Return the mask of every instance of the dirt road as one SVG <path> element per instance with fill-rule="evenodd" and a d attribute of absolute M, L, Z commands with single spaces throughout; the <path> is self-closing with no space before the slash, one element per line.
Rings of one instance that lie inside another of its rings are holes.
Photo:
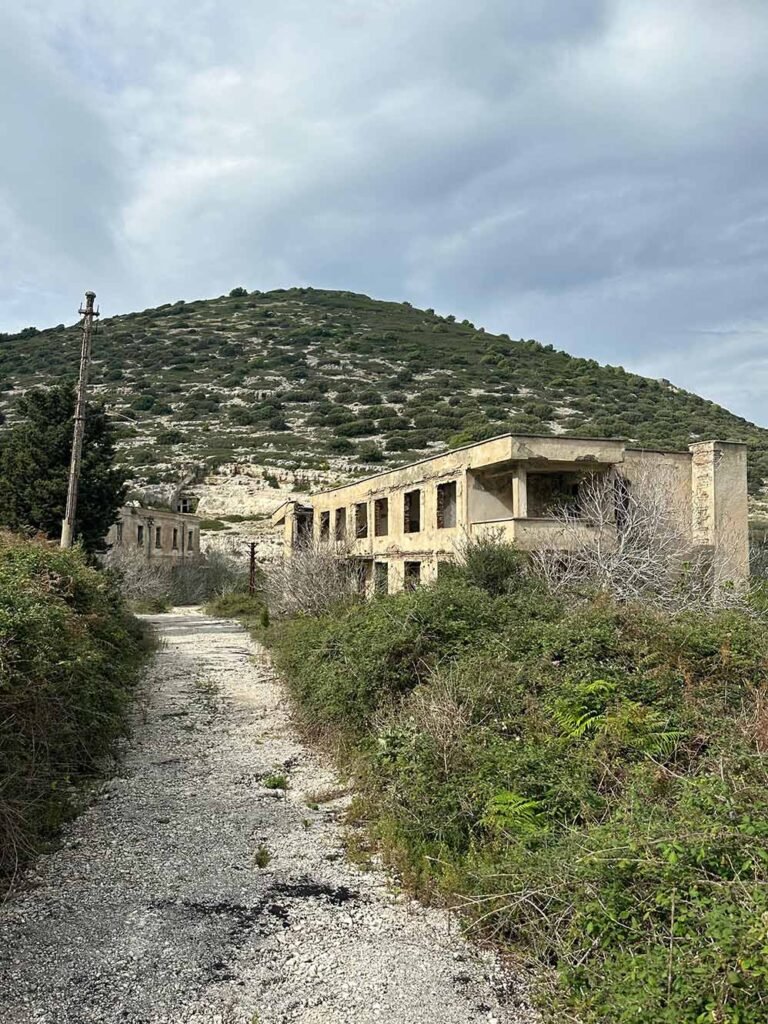
<path fill-rule="evenodd" d="M 338 783 L 291 731 L 283 696 L 264 655 L 237 624 L 188 612 L 151 618 L 164 643 L 147 678 L 132 743 L 118 772 L 89 809 L 66 829 L 62 848 L 41 859 L 24 887 L 0 911 L 0 1019 L 6 1024 L 290 1024 L 451 1024 L 532 1022 L 514 984 L 490 954 L 478 954 L 461 940 L 456 923 L 445 912 L 423 909 L 394 890 L 382 871 L 362 871 L 345 860 L 339 817 L 345 797 L 323 802 Z"/>

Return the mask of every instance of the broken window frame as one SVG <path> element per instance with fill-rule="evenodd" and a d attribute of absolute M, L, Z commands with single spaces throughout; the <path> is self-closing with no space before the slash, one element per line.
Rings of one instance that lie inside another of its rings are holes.
<path fill-rule="evenodd" d="M 326 511 L 321 511 L 319 523 L 319 541 L 328 541 L 330 538 L 330 528 L 331 516 L 330 509 Z"/>
<path fill-rule="evenodd" d="M 403 564 L 403 570 L 404 590 L 409 591 L 415 590 L 421 583 L 421 569 L 422 565 L 421 561 L 413 560 L 405 560 Z"/>
<path fill-rule="evenodd" d="M 389 593 L 389 574 L 390 570 L 389 563 L 385 561 L 375 561 L 373 573 L 373 592 L 377 595 L 385 595 Z"/>
<path fill-rule="evenodd" d="M 364 539 L 368 537 L 368 502 L 360 502 L 355 504 L 354 511 L 355 535 L 356 539 Z"/>
<path fill-rule="evenodd" d="M 374 499 L 374 536 L 379 537 L 388 536 L 389 532 L 389 500 L 386 496 Z"/>
<path fill-rule="evenodd" d="M 334 537 L 337 542 L 342 542 L 346 540 L 347 532 L 347 511 L 346 507 L 340 507 L 335 510 L 334 525 Z"/>
<path fill-rule="evenodd" d="M 414 489 L 403 493 L 403 532 L 409 534 L 421 532 L 421 517 L 422 495 L 421 489 Z"/>
<path fill-rule="evenodd" d="M 436 525 L 438 529 L 456 528 L 457 524 L 458 489 L 456 480 L 439 483 L 436 488 Z"/>

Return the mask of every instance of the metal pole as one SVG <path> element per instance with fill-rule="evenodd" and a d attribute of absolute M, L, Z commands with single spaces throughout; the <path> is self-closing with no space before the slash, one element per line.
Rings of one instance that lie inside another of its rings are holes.
<path fill-rule="evenodd" d="M 63 521 L 60 547 L 66 549 L 72 547 L 74 536 L 74 526 L 76 514 L 86 412 L 86 394 L 91 358 L 93 319 L 99 315 L 94 309 L 95 292 L 89 291 L 85 293 L 85 307 L 78 310 L 83 317 L 82 326 L 83 335 L 75 412 L 72 450 L 65 516 Z"/>
<path fill-rule="evenodd" d="M 250 560 L 249 583 L 249 594 L 253 595 L 256 591 L 256 542 L 250 542 Z"/>

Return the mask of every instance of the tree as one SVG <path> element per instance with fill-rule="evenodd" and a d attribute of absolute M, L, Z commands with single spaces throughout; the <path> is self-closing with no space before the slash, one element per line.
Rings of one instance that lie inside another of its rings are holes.
<path fill-rule="evenodd" d="M 51 537 L 59 537 L 65 510 L 72 441 L 75 394 L 71 384 L 62 384 L 50 389 L 33 389 L 20 399 L 17 408 L 20 421 L 0 439 L 0 525 L 19 531 L 39 531 Z M 124 499 L 126 489 L 121 474 L 114 468 L 115 446 L 114 427 L 102 406 L 88 403 L 75 528 L 75 534 L 90 552 L 99 548 Z"/>
<path fill-rule="evenodd" d="M 560 527 L 552 531 L 549 543 L 532 552 L 533 571 L 552 592 L 604 592 L 620 602 L 648 602 L 659 608 L 693 608 L 740 603 L 743 593 L 733 582 L 739 575 L 726 554 L 715 555 L 707 548 L 693 544 L 686 523 L 689 512 L 682 502 L 674 500 L 674 481 L 659 474 L 651 464 L 641 463 L 633 468 L 631 481 L 616 470 L 587 475 L 579 486 L 575 501 L 559 503 L 546 512 Z"/>

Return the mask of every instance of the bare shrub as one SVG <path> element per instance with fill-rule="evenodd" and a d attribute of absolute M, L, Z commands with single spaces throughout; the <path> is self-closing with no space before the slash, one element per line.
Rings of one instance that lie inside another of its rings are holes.
<path fill-rule="evenodd" d="M 278 559 L 265 566 L 265 593 L 270 611 L 280 616 L 289 616 L 297 614 L 322 615 L 335 604 L 363 591 L 364 579 L 361 563 L 350 557 L 345 545 L 319 544 L 311 540 L 294 550 L 290 556 Z"/>
<path fill-rule="evenodd" d="M 176 605 L 197 604 L 244 587 L 247 580 L 247 569 L 244 562 L 220 551 L 214 551 L 175 562 L 159 559 L 147 559 L 140 551 L 114 547 L 104 558 L 105 566 L 115 572 L 118 578 L 120 591 L 126 599 L 133 601 L 165 600 Z"/>
<path fill-rule="evenodd" d="M 140 601 L 164 598 L 168 596 L 170 581 L 168 567 L 161 564 L 159 560 L 147 560 L 141 551 L 124 548 L 114 547 L 106 554 L 103 560 L 105 567 L 113 571 L 117 577 L 120 591 L 128 601 Z"/>
<path fill-rule="evenodd" d="M 732 604 L 742 601 L 740 591 L 729 584 L 729 566 L 721 560 L 715 565 L 710 549 L 692 546 L 686 526 L 685 511 L 674 503 L 672 487 L 652 470 L 640 465 L 629 483 L 618 471 L 590 475 L 581 483 L 575 502 L 551 509 L 549 513 L 560 525 L 551 543 L 532 553 L 532 568 L 552 592 L 585 590 L 604 592 L 621 601 L 652 601 L 660 606 L 679 608 Z"/>
<path fill-rule="evenodd" d="M 171 585 L 170 598 L 174 604 L 197 604 L 246 587 L 248 575 L 247 568 L 243 560 L 235 558 L 221 551 L 211 551 L 175 565 L 171 572 Z"/>

